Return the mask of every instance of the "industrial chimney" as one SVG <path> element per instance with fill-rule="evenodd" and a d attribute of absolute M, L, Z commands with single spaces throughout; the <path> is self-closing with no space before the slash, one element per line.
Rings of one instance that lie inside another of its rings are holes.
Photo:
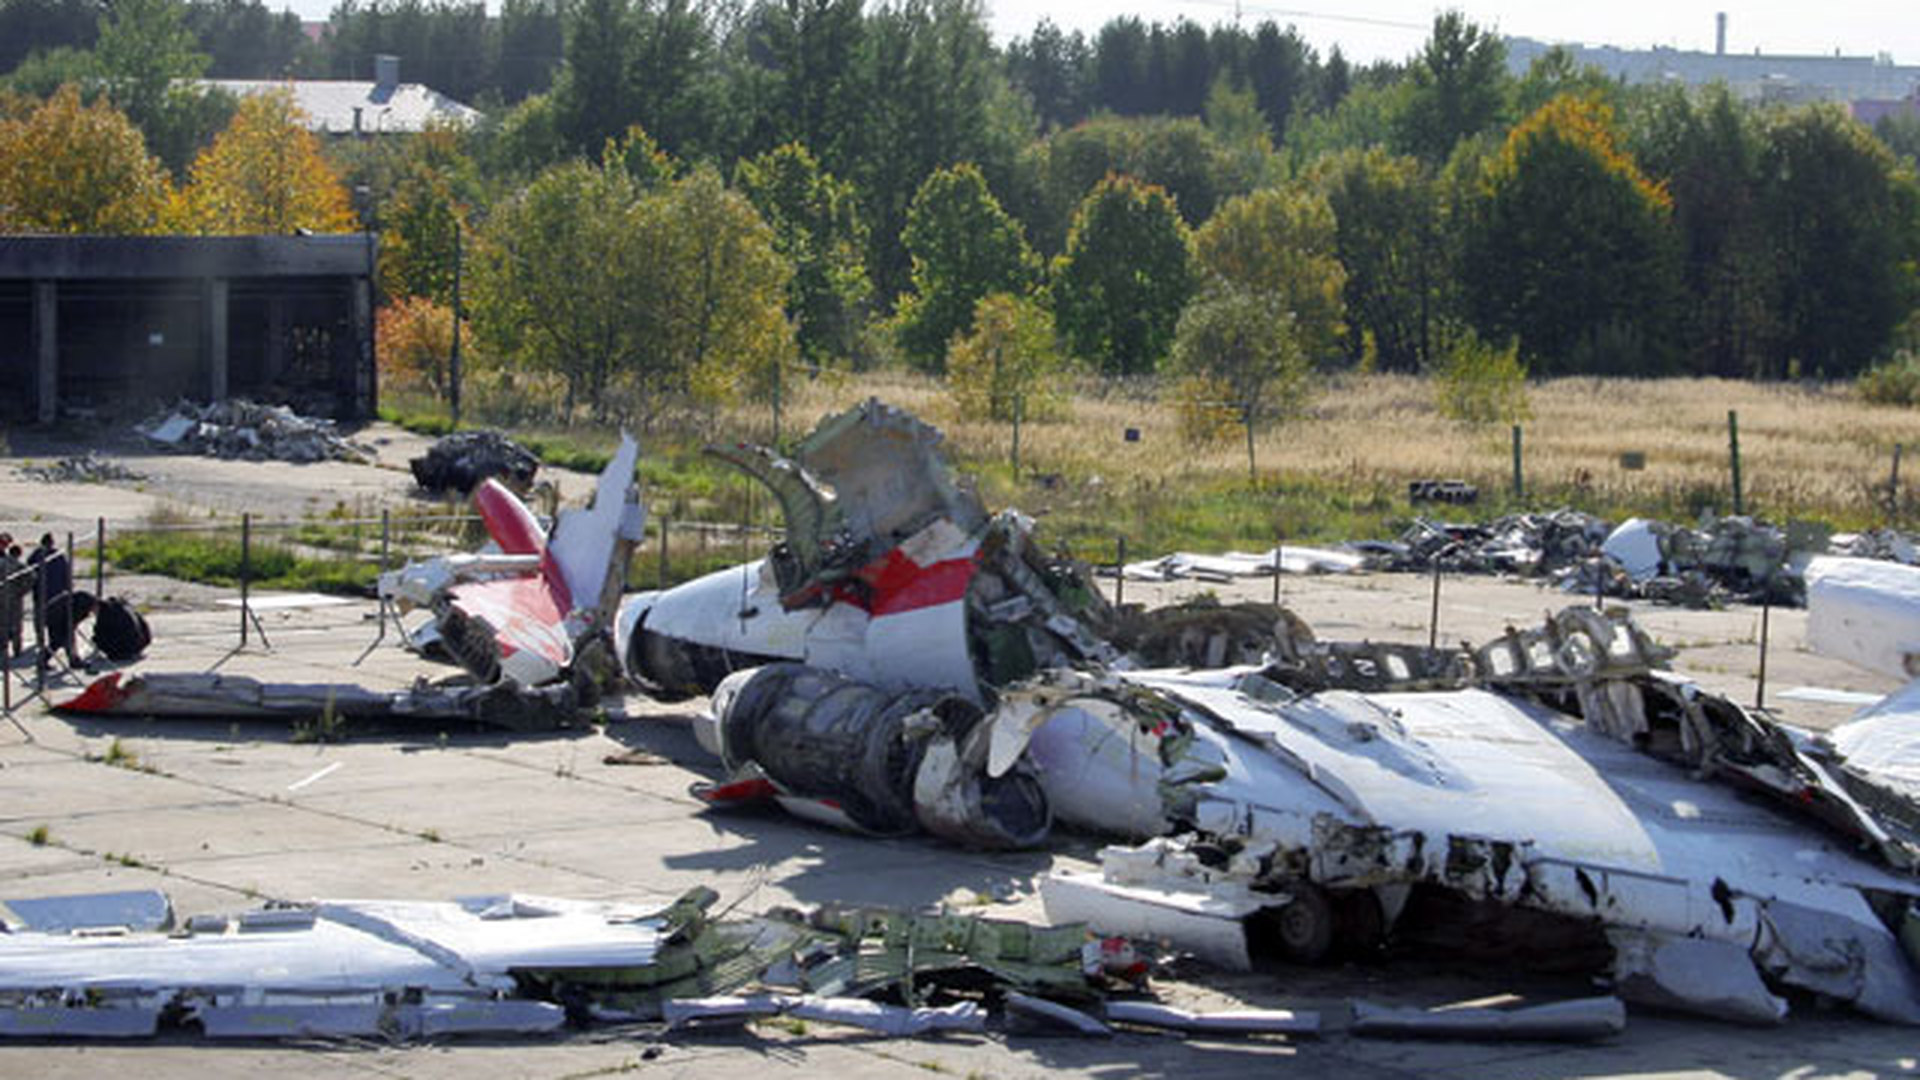
<path fill-rule="evenodd" d="M 1718 12 L 1716 16 L 1716 46 L 1715 55 L 1724 57 L 1726 50 L 1726 38 L 1728 15 L 1724 12 Z"/>

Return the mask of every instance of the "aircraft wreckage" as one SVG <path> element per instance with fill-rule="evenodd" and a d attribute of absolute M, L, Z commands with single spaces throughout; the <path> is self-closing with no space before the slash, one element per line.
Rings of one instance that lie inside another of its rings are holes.
<path fill-rule="evenodd" d="M 712 695 L 712 715 L 695 730 L 728 774 L 695 790 L 715 806 L 770 799 L 813 819 L 881 835 L 922 830 L 963 845 L 1017 847 L 1039 843 L 1055 823 L 1129 841 L 1103 850 L 1099 874 L 1054 873 L 1042 885 L 1050 916 L 1107 932 L 1161 938 L 1227 966 L 1247 964 L 1251 930 L 1272 931 L 1290 956 L 1312 961 L 1343 945 L 1434 929 L 1456 943 L 1528 944 L 1593 956 L 1623 997 L 1744 1022 L 1779 1022 L 1790 990 L 1845 1003 L 1884 1020 L 1920 1024 L 1920 855 L 1916 793 L 1871 763 L 1882 738 L 1816 740 L 1666 671 L 1664 652 L 1623 615 L 1575 608 L 1472 649 L 1325 642 L 1280 608 L 1199 606 L 1146 613 L 1112 608 L 1076 564 L 1043 554 L 1024 515 L 989 514 L 941 458 L 937 430 L 874 400 L 825 422 L 789 456 L 742 444 L 715 451 L 774 492 L 788 529 L 766 558 L 625 601 L 612 619 L 611 654 L 634 682 L 658 696 Z M 545 535 L 505 489 L 477 493 L 503 555 L 406 569 L 390 587 L 435 614 L 434 629 L 483 684 L 570 688 L 603 678 L 614 567 L 638 532 L 631 455 L 622 450 L 590 510 Z"/>

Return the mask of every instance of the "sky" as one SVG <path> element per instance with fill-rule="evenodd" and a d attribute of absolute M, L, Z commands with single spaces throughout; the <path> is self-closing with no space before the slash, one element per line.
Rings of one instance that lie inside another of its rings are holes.
<path fill-rule="evenodd" d="M 1509 36 L 1629 48 L 1667 47 L 1712 52 L 1716 11 L 1728 13 L 1728 52 L 1831 55 L 1836 49 L 1851 57 L 1890 53 L 1897 64 L 1920 65 L 1920 19 L 1893 0 L 1830 0 L 1812 5 L 1802 0 L 1741 4 L 1734 0 L 1606 0 L 1577 4 L 1559 0 L 1489 0 L 1440 5 L 1412 0 L 1240 0 L 1240 20 L 1249 28 L 1266 19 L 1296 26 L 1302 37 L 1324 55 L 1336 42 L 1351 61 L 1402 60 L 1422 46 L 1437 11 L 1456 6 L 1475 22 Z M 1123 13 L 1169 24 L 1183 17 L 1206 26 L 1234 20 L 1235 0 L 986 0 L 995 37 L 1001 41 L 1027 34 L 1043 15 L 1065 29 L 1092 34 L 1107 20 Z"/>

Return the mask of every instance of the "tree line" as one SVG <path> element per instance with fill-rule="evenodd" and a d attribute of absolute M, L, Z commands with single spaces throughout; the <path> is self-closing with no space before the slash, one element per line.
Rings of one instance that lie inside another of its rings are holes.
<path fill-rule="evenodd" d="M 504 366 L 553 373 L 580 406 L 737 391 L 793 360 L 836 367 L 898 362 L 981 381 L 971 392 L 989 410 L 1028 395 L 1044 410 L 1045 382 L 1062 369 L 1177 375 L 1198 400 L 1269 414 L 1315 371 L 1348 366 L 1423 372 L 1506 357 L 1532 373 L 1851 377 L 1913 343 L 1920 292 L 1920 125 L 1898 120 L 1869 131 L 1836 106 L 1773 107 L 1741 102 L 1724 88 L 1628 87 L 1553 51 L 1514 78 L 1500 39 L 1455 11 L 1436 16 L 1428 41 L 1404 62 L 1356 68 L 1270 21 L 1246 29 L 1114 19 L 1089 38 L 1043 22 L 1002 49 L 991 41 L 977 0 L 756 0 L 513 0 L 491 18 L 476 4 L 344 0 L 321 42 L 222 53 L 234 27 L 264 15 L 252 0 L 119 0 L 88 27 L 76 0 L 5 0 L 0 25 L 39 11 L 40 50 L 19 55 L 0 111 L 22 125 L 57 86 L 126 116 L 176 181 L 227 122 L 234 105 L 185 90 L 179 77 L 267 61 L 290 73 L 363 76 L 374 52 L 400 52 L 411 80 L 458 54 L 477 59 L 442 86 L 493 106 L 480 127 L 394 140 L 344 140 L 325 148 L 363 221 L 383 232 L 382 282 L 391 298 L 447 308 L 460 235 L 472 283 L 465 307 L 481 347 Z M 19 196 L 0 191 L 12 227 L 67 227 L 27 220 Z"/>

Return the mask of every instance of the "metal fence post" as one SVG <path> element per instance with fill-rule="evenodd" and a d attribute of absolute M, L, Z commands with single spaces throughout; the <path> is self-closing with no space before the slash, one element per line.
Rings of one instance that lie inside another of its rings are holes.
<path fill-rule="evenodd" d="M 95 600 L 103 602 L 105 598 L 104 585 L 104 570 L 106 558 L 105 536 L 106 532 L 105 518 L 101 515 L 96 521 L 95 568 Z"/>
<path fill-rule="evenodd" d="M 1124 589 L 1126 560 L 1126 549 L 1127 543 L 1124 535 L 1116 536 L 1116 583 L 1114 605 L 1118 607 L 1124 604 Z"/>
<path fill-rule="evenodd" d="M 239 643 L 243 649 L 248 643 L 248 615 L 250 604 L 250 562 L 251 514 L 243 512 L 242 521 L 240 571 L 240 600 Z"/>
<path fill-rule="evenodd" d="M 663 589 L 668 586 L 669 558 L 669 538 L 671 522 L 670 518 L 663 516 L 660 520 L 660 539 L 659 550 L 658 583 L 657 587 Z"/>
<path fill-rule="evenodd" d="M 1523 455 L 1523 439 L 1522 426 L 1515 423 L 1512 427 L 1512 479 L 1513 497 L 1516 503 L 1524 502 Z"/>
<path fill-rule="evenodd" d="M 1437 648 L 1438 623 L 1440 608 L 1442 569 L 1440 562 L 1436 559 L 1433 565 L 1432 595 L 1430 615 L 1430 629 L 1429 648 Z"/>
<path fill-rule="evenodd" d="M 1893 448 L 1889 488 L 1888 521 L 1890 527 L 1897 522 L 1899 514 L 1899 477 L 1903 446 L 1897 442 Z"/>
<path fill-rule="evenodd" d="M 1728 410 L 1728 427 L 1733 510 L 1735 516 L 1744 515 L 1744 508 L 1739 441 L 1736 410 Z"/>
<path fill-rule="evenodd" d="M 1024 394 L 1016 394 L 1013 403 L 1013 415 L 1011 453 L 1011 468 L 1016 483 L 1020 473 L 1020 439 L 1024 408 Z"/>
<path fill-rule="evenodd" d="M 73 657 L 73 644 L 77 621 L 74 616 L 75 608 L 73 596 L 76 561 L 75 560 L 76 551 L 74 533 L 69 530 L 66 534 L 66 548 L 67 568 L 69 581 L 65 604 L 67 614 L 65 632 L 58 644 L 67 654 L 70 662 Z"/>
<path fill-rule="evenodd" d="M 1767 674 L 1767 659 L 1769 647 L 1771 595 L 1770 591 L 1763 594 L 1761 630 L 1759 640 L 1759 658 L 1756 689 L 1755 706 L 1756 710 L 1763 709 Z"/>
<path fill-rule="evenodd" d="M 1276 544 L 1273 554 L 1273 575 L 1272 602 L 1275 607 L 1280 605 L 1282 597 L 1282 590 L 1281 579 L 1283 560 L 1284 543 L 1282 537 L 1276 536 Z"/>

